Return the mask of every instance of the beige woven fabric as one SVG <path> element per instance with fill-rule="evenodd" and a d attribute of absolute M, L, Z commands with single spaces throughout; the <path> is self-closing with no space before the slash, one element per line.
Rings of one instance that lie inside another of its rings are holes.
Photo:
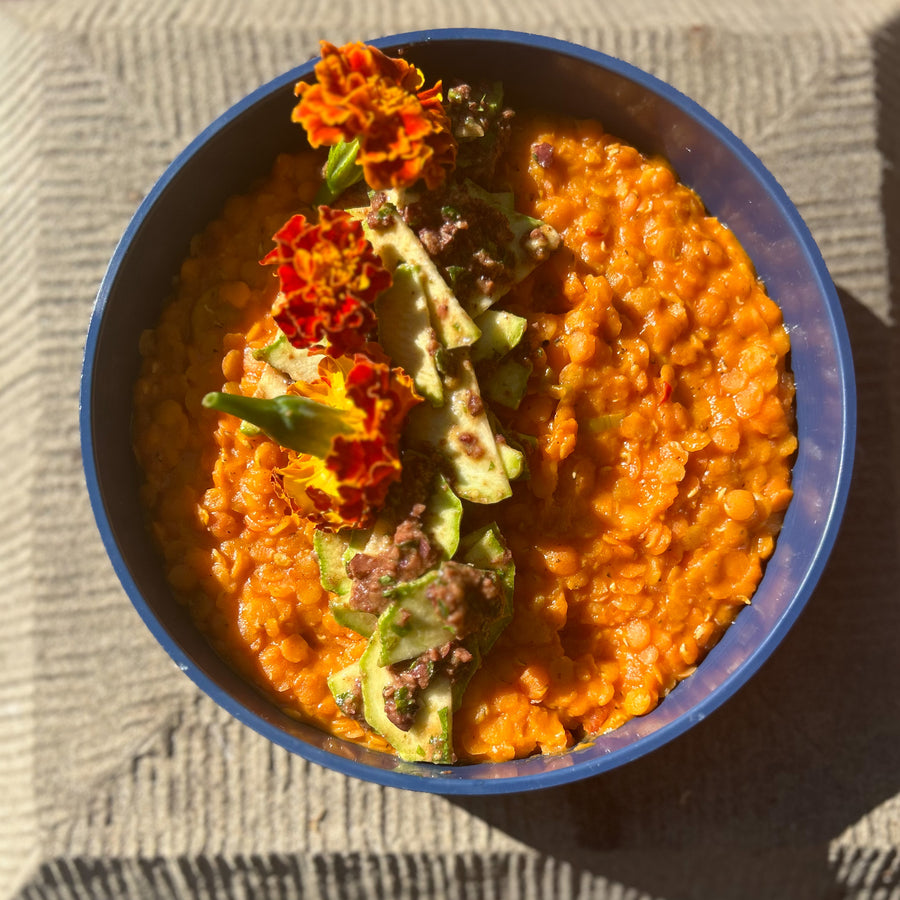
<path fill-rule="evenodd" d="M 0 6 L 0 328 L 7 350 L 0 361 L 0 544 L 5 573 L 0 607 L 0 898 L 414 898 L 791 898 L 900 898 L 900 570 L 898 566 L 895 317 L 900 295 L 900 4 L 894 0 L 749 1 L 635 0 L 623 7 L 604 0 L 411 0 L 256 0 L 226 4 L 203 0 L 6 0 Z M 366 785 L 295 759 L 223 714 L 179 672 L 141 624 L 111 571 L 94 526 L 81 474 L 77 414 L 81 357 L 92 301 L 116 241 L 141 198 L 177 152 L 204 126 L 250 89 L 314 54 L 321 36 L 339 42 L 401 31 L 455 25 L 510 28 L 575 40 L 633 62 L 686 91 L 740 135 L 778 177 L 811 227 L 841 293 L 856 355 L 860 406 L 858 468 L 844 528 L 826 575 L 799 623 L 760 674 L 720 711 L 679 740 L 628 767 L 577 785 L 529 796 L 452 800 Z"/>

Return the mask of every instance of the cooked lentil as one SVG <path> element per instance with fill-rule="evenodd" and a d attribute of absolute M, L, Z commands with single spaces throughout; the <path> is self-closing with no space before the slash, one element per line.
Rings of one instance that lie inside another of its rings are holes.
<path fill-rule="evenodd" d="M 538 438 L 527 481 L 516 482 L 513 498 L 489 509 L 510 544 L 517 568 L 514 618 L 471 683 L 454 721 L 454 745 L 462 761 L 496 761 L 562 749 L 652 710 L 663 696 L 692 671 L 754 594 L 791 497 L 790 463 L 797 446 L 792 417 L 793 382 L 785 363 L 790 344 L 777 305 L 767 296 L 739 244 L 660 159 L 649 159 L 604 132 L 598 123 L 519 115 L 504 165 L 521 210 L 549 222 L 564 236 L 562 248 L 503 300 L 506 307 L 528 318 L 528 347 L 535 374 L 521 408 L 505 416 L 507 426 Z M 220 217 L 195 239 L 159 325 L 142 339 L 143 369 L 135 393 L 135 448 L 146 477 L 142 495 L 173 586 L 220 655 L 285 710 L 339 737 L 388 751 L 388 744 L 339 711 L 326 685 L 327 675 L 359 658 L 366 641 L 335 623 L 319 583 L 310 525 L 291 519 L 272 487 L 271 470 L 284 463 L 283 451 L 270 441 L 236 431 L 234 420 L 202 408 L 200 400 L 211 389 L 251 393 L 261 367 L 251 353 L 276 335 L 270 312 L 278 282 L 258 263 L 284 219 L 313 201 L 322 157 L 311 153 L 279 158 L 271 175 L 247 195 L 231 199 Z"/>

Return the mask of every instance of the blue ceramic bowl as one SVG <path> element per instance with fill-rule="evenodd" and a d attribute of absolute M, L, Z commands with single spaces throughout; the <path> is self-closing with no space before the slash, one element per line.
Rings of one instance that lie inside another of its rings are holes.
<path fill-rule="evenodd" d="M 655 711 L 564 755 L 452 768 L 411 765 L 336 739 L 291 720 L 233 673 L 208 646 L 169 591 L 157 553 L 144 529 L 138 495 L 139 475 L 131 447 L 132 388 L 139 369 L 138 338 L 143 330 L 155 324 L 191 237 L 219 213 L 227 196 L 247 189 L 254 177 L 268 171 L 277 153 L 303 146 L 302 130 L 290 122 L 294 82 L 313 75 L 310 62 L 255 91 L 208 127 L 169 167 L 141 205 L 117 247 L 99 291 L 87 339 L 81 394 L 81 431 L 86 479 L 98 526 L 116 572 L 140 616 L 178 665 L 200 688 L 242 722 L 283 747 L 325 767 L 385 785 L 446 794 L 477 794 L 524 791 L 557 785 L 605 772 L 642 756 L 686 731 L 722 704 L 757 671 L 799 616 L 821 575 L 838 530 L 850 481 L 855 438 L 855 391 L 850 349 L 836 291 L 817 248 L 791 201 L 758 159 L 718 121 L 676 90 L 628 64 L 589 49 L 545 37 L 499 31 L 457 29 L 403 34 L 372 42 L 390 54 L 400 50 L 432 79 L 452 74 L 502 79 L 512 106 L 530 105 L 602 120 L 606 130 L 671 161 L 682 180 L 697 191 L 711 211 L 736 233 L 783 312 L 792 342 L 791 364 L 795 375 L 799 450 L 794 472 L 795 497 L 757 595 L 693 675 L 674 690 Z"/>

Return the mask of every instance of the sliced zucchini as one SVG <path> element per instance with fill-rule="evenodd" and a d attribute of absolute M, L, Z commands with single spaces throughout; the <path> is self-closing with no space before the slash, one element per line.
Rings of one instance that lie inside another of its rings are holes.
<path fill-rule="evenodd" d="M 352 608 L 349 604 L 349 600 L 352 584 L 347 568 L 348 559 L 358 551 L 353 542 L 361 540 L 365 532 L 346 532 L 334 533 L 316 529 L 313 545 L 318 560 L 322 587 L 331 593 L 329 600 L 329 608 L 336 622 L 340 625 L 367 637 L 374 631 L 377 620 L 375 614 Z"/>
<path fill-rule="evenodd" d="M 377 617 L 372 613 L 352 608 L 347 604 L 345 599 L 339 598 L 332 598 L 330 602 L 330 610 L 335 621 L 343 627 L 351 630 L 365 637 L 370 637 L 376 628 Z"/>
<path fill-rule="evenodd" d="M 408 660 L 414 660 L 431 650 L 442 647 L 459 637 L 457 626 L 450 621 L 449 612 L 433 599 L 430 588 L 447 584 L 447 579 L 455 577 L 452 570 L 471 572 L 480 578 L 489 577 L 498 582 L 503 596 L 497 608 L 481 611 L 483 617 L 469 635 L 464 636 L 463 645 L 477 653 L 476 668 L 480 660 L 480 654 L 487 651 L 509 619 L 514 572 L 510 556 L 494 526 L 477 533 L 471 542 L 464 564 L 452 562 L 430 571 L 413 581 L 400 584 L 386 592 L 392 603 L 379 618 L 376 628 L 381 642 L 380 665 L 391 665 Z M 486 565 L 471 563 L 470 558 Z"/>
<path fill-rule="evenodd" d="M 509 193 L 497 194 L 488 192 L 470 179 L 465 179 L 458 188 L 475 200 L 493 207 L 505 218 L 512 237 L 508 250 L 511 261 L 508 278 L 498 279 L 489 294 L 478 290 L 462 302 L 463 309 L 476 320 L 516 284 L 524 279 L 551 253 L 559 247 L 561 240 L 559 233 L 550 225 L 532 217 L 518 212 L 510 202 Z M 387 192 L 397 207 L 404 208 L 417 200 L 417 192 L 413 188 Z M 415 233 L 411 232 L 416 241 Z"/>
<path fill-rule="evenodd" d="M 475 320 L 482 334 L 471 348 L 471 355 L 474 362 L 490 359 L 499 359 L 519 344 L 525 333 L 527 322 L 525 318 L 503 310 L 488 309 Z"/>
<path fill-rule="evenodd" d="M 394 364 L 403 368 L 412 379 L 418 392 L 435 406 L 441 405 L 444 399 L 441 378 L 435 362 L 435 351 L 439 342 L 431 322 L 424 284 L 417 267 L 402 262 L 394 269 L 392 286 L 378 297 L 376 302 L 379 342 Z"/>
<path fill-rule="evenodd" d="M 496 524 L 491 523 L 461 538 L 459 554 L 464 562 L 476 568 L 498 572 L 506 591 L 511 594 L 513 589 L 515 569 L 511 554 Z"/>
<path fill-rule="evenodd" d="M 513 447 L 505 441 L 496 440 L 501 461 L 508 479 L 511 481 L 518 479 L 526 472 L 526 466 L 524 454 L 521 450 Z"/>
<path fill-rule="evenodd" d="M 513 600 L 515 576 L 515 564 L 511 554 L 496 524 L 492 523 L 464 537 L 460 545 L 460 556 L 465 562 L 478 568 L 497 572 L 503 587 L 504 602 L 501 614 L 495 620 L 486 622 L 484 627 L 478 634 L 478 643 L 481 656 L 486 655 L 513 616 Z"/>
<path fill-rule="evenodd" d="M 355 661 L 343 669 L 328 676 L 326 683 L 335 700 L 336 704 L 344 714 L 355 718 L 362 710 L 357 708 L 358 701 L 361 695 L 361 674 L 359 661 Z"/>
<path fill-rule="evenodd" d="M 262 429 L 252 423 L 243 419 L 238 429 L 241 434 L 250 437 L 255 437 L 262 434 Z"/>
<path fill-rule="evenodd" d="M 265 361 L 271 366 L 288 377 L 291 382 L 311 382 L 318 378 L 318 366 L 321 356 L 311 355 L 308 351 L 295 348 L 282 331 L 276 339 L 269 344 L 253 351 L 254 358 Z"/>
<path fill-rule="evenodd" d="M 473 655 L 471 661 L 458 671 L 451 683 L 453 711 L 458 710 L 468 686 L 476 671 L 480 668 L 483 658 L 481 648 L 480 633 L 475 633 L 468 636 L 461 644 Z"/>
<path fill-rule="evenodd" d="M 462 502 L 452 489 L 444 476 L 438 473 L 435 478 L 434 486 L 428 500 L 422 522 L 423 529 L 433 544 L 439 546 L 445 559 L 453 558 L 459 544 L 460 528 L 463 511 Z"/>
<path fill-rule="evenodd" d="M 487 414 L 495 435 L 497 446 L 508 477 L 511 481 L 522 478 L 527 479 L 529 475 L 528 461 L 525 450 L 526 442 L 519 433 L 511 430 L 503 425 L 493 410 L 489 409 Z M 531 438 L 535 443 L 537 439 Z"/>
<path fill-rule="evenodd" d="M 454 370 L 444 375 L 445 403 L 440 409 L 421 404 L 410 412 L 407 428 L 407 438 L 412 446 L 425 449 L 430 448 L 443 456 L 448 466 L 448 479 L 453 490 L 462 499 L 484 504 L 497 502 L 510 496 L 512 492 L 490 422 L 483 407 L 478 383 L 470 360 L 463 355 L 454 359 Z"/>
<path fill-rule="evenodd" d="M 392 600 L 391 605 L 380 615 L 376 628 L 380 637 L 381 652 L 379 658 L 379 665 L 388 665 L 416 658 L 430 649 L 442 646 L 456 637 L 456 630 L 440 614 L 427 594 L 427 590 L 440 576 L 440 569 L 435 569 L 411 582 L 401 583 L 386 593 Z"/>
<path fill-rule="evenodd" d="M 550 253 L 557 249 L 560 243 L 560 235 L 553 227 L 542 221 L 518 212 L 509 206 L 503 195 L 491 194 L 470 180 L 464 182 L 467 193 L 479 200 L 491 205 L 504 214 L 513 237 L 510 249 L 514 260 L 511 275 L 511 281 L 499 283 L 496 289 L 489 294 L 481 293 L 469 299 L 464 307 L 476 319 L 495 303 L 515 284 L 527 277 Z"/>
<path fill-rule="evenodd" d="M 510 358 L 501 361 L 480 371 L 480 381 L 484 396 L 490 401 L 512 409 L 518 408 L 526 392 L 528 381 L 532 373 L 533 367 L 530 361 L 521 361 Z"/>
<path fill-rule="evenodd" d="M 385 737 L 405 761 L 449 762 L 452 758 L 451 731 L 453 709 L 457 708 L 471 677 L 511 617 L 514 568 L 511 556 L 495 525 L 489 525 L 467 536 L 460 546 L 461 562 L 448 562 L 413 581 L 402 583 L 385 592 L 391 603 L 381 615 L 360 662 L 360 674 L 365 717 L 369 725 Z M 392 723 L 387 713 L 385 690 L 391 687 L 397 667 L 404 664 L 429 666 L 427 652 L 457 639 L 456 627 L 448 621 L 448 616 L 429 595 L 431 587 L 450 575 L 449 568 L 464 569 L 471 566 L 482 578 L 489 571 L 501 582 L 502 602 L 485 613 L 485 619 L 461 642 L 471 655 L 471 659 L 456 669 L 452 681 L 445 673 L 430 671 L 432 680 L 420 695 L 406 694 L 406 687 L 397 690 L 394 702 L 419 704 L 411 728 L 407 732 Z"/>
<path fill-rule="evenodd" d="M 351 582 L 346 566 L 345 553 L 349 545 L 349 539 L 342 534 L 330 532 L 318 528 L 314 533 L 313 548 L 317 556 L 320 572 L 320 583 L 324 589 L 338 595 L 342 596 L 350 592 Z"/>
<path fill-rule="evenodd" d="M 407 263 L 416 268 L 424 288 L 432 324 L 441 343 L 448 349 L 470 345 L 478 339 L 480 332 L 470 315 L 464 310 L 416 235 L 400 218 L 396 213 L 390 213 L 385 216 L 386 225 L 373 229 L 365 220 L 366 210 L 350 210 L 362 221 L 366 236 L 387 267 L 392 271 L 401 263 Z"/>
<path fill-rule="evenodd" d="M 453 700 L 451 684 L 446 676 L 437 676 L 422 693 L 418 712 L 409 731 L 404 731 L 391 722 L 386 713 L 384 691 L 391 683 L 391 672 L 377 662 L 381 655 L 380 633 L 376 630 L 360 660 L 360 667 L 364 714 L 366 721 L 393 746 L 403 761 L 447 764 L 453 762 L 452 741 L 452 712 Z"/>

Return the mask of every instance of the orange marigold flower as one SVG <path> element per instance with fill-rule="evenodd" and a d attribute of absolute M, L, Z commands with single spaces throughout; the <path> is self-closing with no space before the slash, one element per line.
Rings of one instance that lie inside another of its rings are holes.
<path fill-rule="evenodd" d="M 411 379 L 400 369 L 392 369 L 388 363 L 361 353 L 352 358 L 324 359 L 320 366 L 320 378 L 308 384 L 298 383 L 291 389 L 298 394 L 344 412 L 344 422 L 349 428 L 333 435 L 330 453 L 322 458 L 299 453 L 284 467 L 275 471 L 280 491 L 296 512 L 316 522 L 333 528 L 369 526 L 384 503 L 388 489 L 401 475 L 399 439 L 403 423 L 410 409 L 420 401 L 413 388 Z"/>
<path fill-rule="evenodd" d="M 359 159 L 367 184 L 375 190 L 410 186 L 422 177 L 430 190 L 439 186 L 455 163 L 457 147 L 448 117 L 441 102 L 441 81 L 428 90 L 421 90 L 424 80 L 423 72 L 406 61 L 388 57 L 373 47 L 359 42 L 337 47 L 322 40 L 322 58 L 315 68 L 317 83 L 298 82 L 294 91 L 300 99 L 291 117 L 306 129 L 312 147 L 328 146 L 358 138 L 360 143 Z"/>
<path fill-rule="evenodd" d="M 276 264 L 281 290 L 273 309 L 273 317 L 295 347 L 306 349 L 326 339 L 329 343 L 326 352 L 335 355 L 351 354 L 360 348 L 374 331 L 376 322 L 373 306 L 376 296 L 391 285 L 391 276 L 365 237 L 361 223 L 345 211 L 321 206 L 318 223 L 311 223 L 302 214 L 294 215 L 274 236 L 276 247 L 261 260 L 262 264 Z"/>

